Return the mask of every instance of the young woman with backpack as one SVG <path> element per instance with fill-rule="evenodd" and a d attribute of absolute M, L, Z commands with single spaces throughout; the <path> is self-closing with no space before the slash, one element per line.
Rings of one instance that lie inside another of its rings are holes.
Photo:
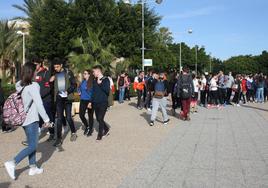
<path fill-rule="evenodd" d="M 31 176 L 43 173 L 43 169 L 36 167 L 36 151 L 38 143 L 39 135 L 38 131 L 39 125 L 39 114 L 45 122 L 45 127 L 50 127 L 50 120 L 44 108 L 40 94 L 40 87 L 37 82 L 32 82 L 34 75 L 35 69 L 35 65 L 31 63 L 26 63 L 23 68 L 22 73 L 22 79 L 16 84 L 16 88 L 17 92 L 21 92 L 21 96 L 23 104 L 24 110 L 26 113 L 26 117 L 24 122 L 22 125 L 23 128 L 27 137 L 28 146 L 25 148 L 10 161 L 5 163 L 5 167 L 9 175 L 13 179 L 15 179 L 15 171 L 16 165 L 18 165 L 24 158 L 29 157 L 29 167 L 30 165 L 29 175 Z"/>

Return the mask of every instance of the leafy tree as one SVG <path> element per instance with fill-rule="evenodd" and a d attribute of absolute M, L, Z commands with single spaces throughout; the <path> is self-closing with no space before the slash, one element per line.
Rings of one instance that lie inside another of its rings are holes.
<path fill-rule="evenodd" d="M 102 31 L 101 30 L 97 31 L 97 33 L 92 31 L 88 26 L 87 28 L 87 32 L 88 36 L 84 37 L 80 37 L 73 40 L 72 41 L 72 46 L 73 50 L 74 51 L 69 54 L 69 60 L 72 64 L 72 68 L 77 72 L 80 72 L 97 64 L 98 64 L 102 65 L 105 69 L 107 72 L 111 71 L 112 67 L 111 68 L 111 63 L 114 57 L 114 56 L 111 51 L 112 51 L 113 46 L 110 44 L 106 46 L 103 45 L 100 40 L 101 33 Z"/>

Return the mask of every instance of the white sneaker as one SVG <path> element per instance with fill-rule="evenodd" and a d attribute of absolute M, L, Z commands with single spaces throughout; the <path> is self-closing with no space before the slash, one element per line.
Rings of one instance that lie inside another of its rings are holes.
<path fill-rule="evenodd" d="M 31 167 L 29 171 L 29 175 L 32 176 L 40 174 L 42 174 L 44 170 L 42 168 L 32 167 Z"/>
<path fill-rule="evenodd" d="M 4 165 L 7 171 L 7 172 L 11 179 L 15 180 L 15 163 L 12 161 L 8 161 L 7 163 L 6 161 Z"/>
<path fill-rule="evenodd" d="M 237 104 L 237 107 L 240 107 L 240 104 Z"/>

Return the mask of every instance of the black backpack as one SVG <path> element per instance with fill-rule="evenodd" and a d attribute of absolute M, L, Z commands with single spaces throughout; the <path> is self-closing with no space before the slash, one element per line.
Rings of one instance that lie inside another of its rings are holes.
<path fill-rule="evenodd" d="M 122 87 L 124 86 L 125 82 L 125 81 L 124 77 L 120 77 L 119 80 L 119 86 Z"/>
<path fill-rule="evenodd" d="M 192 95 L 192 85 L 190 75 L 186 76 L 181 76 L 180 79 L 180 97 L 183 99 L 189 99 Z"/>

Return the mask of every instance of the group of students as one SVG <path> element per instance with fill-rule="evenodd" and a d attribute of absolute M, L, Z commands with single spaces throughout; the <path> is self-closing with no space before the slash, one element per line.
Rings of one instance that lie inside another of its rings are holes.
<path fill-rule="evenodd" d="M 62 126 L 66 118 L 71 131 L 71 141 L 75 141 L 77 138 L 76 130 L 72 116 L 72 103 L 74 99 L 74 93 L 76 90 L 79 92 L 81 100 L 80 105 L 80 117 L 85 127 L 84 135 L 91 136 L 93 131 L 93 114 L 95 111 L 96 119 L 99 124 L 99 128 L 97 137 L 97 141 L 101 141 L 104 136 L 108 136 L 110 128 L 105 122 L 104 119 L 108 106 L 108 100 L 111 90 L 109 78 L 104 76 L 101 66 L 94 66 L 92 70 L 85 70 L 83 74 L 83 79 L 82 83 L 78 85 L 72 71 L 63 66 L 64 62 L 57 58 L 53 62 L 53 72 L 47 68 L 42 60 L 34 60 L 24 65 L 22 71 L 21 80 L 16 83 L 16 90 L 21 93 L 21 97 L 23 102 L 25 112 L 27 111 L 25 120 L 22 126 L 25 132 L 27 139 L 27 147 L 20 152 L 11 160 L 5 163 L 5 167 L 9 175 L 12 179 L 16 179 L 15 172 L 15 168 L 24 158 L 29 157 L 29 167 L 30 165 L 29 175 L 41 174 L 43 169 L 36 167 L 36 153 L 39 137 L 39 130 L 41 126 L 48 128 L 50 136 L 49 135 L 48 141 L 56 140 L 53 145 L 57 147 L 62 144 Z M 88 120 L 85 118 L 86 110 L 88 113 Z M 50 126 L 54 124 L 57 126 Z M 57 135 L 54 134 L 56 130 Z"/>
<path fill-rule="evenodd" d="M 145 108 L 149 111 L 151 111 L 151 117 L 150 126 L 154 126 L 156 116 L 160 106 L 163 116 L 163 124 L 165 125 L 171 120 L 168 118 L 167 111 L 168 97 L 171 96 L 172 98 L 172 103 L 173 115 L 175 115 L 176 108 L 180 107 L 181 111 L 179 117 L 183 120 L 190 120 L 190 106 L 192 101 L 196 98 L 193 81 L 192 75 L 189 73 L 189 69 L 185 67 L 179 76 L 176 72 L 172 74 L 170 79 L 168 81 L 168 77 L 167 73 L 150 70 L 146 76 L 143 71 L 139 72 L 138 76 L 135 77 L 133 86 L 134 90 L 137 94 L 137 108 L 141 110 L 141 109 Z"/>
<path fill-rule="evenodd" d="M 209 108 L 217 107 L 221 108 L 228 105 L 240 106 L 240 102 L 241 103 L 245 104 L 249 102 L 253 102 L 264 103 L 267 99 L 267 93 L 268 81 L 267 76 L 263 75 L 262 73 L 253 75 L 245 75 L 237 74 L 234 79 L 231 72 L 227 75 L 224 74 L 222 70 L 217 74 L 203 75 L 200 79 L 196 81 L 196 87 L 199 88 L 200 94 L 200 102 L 201 106 L 205 106 Z"/>

